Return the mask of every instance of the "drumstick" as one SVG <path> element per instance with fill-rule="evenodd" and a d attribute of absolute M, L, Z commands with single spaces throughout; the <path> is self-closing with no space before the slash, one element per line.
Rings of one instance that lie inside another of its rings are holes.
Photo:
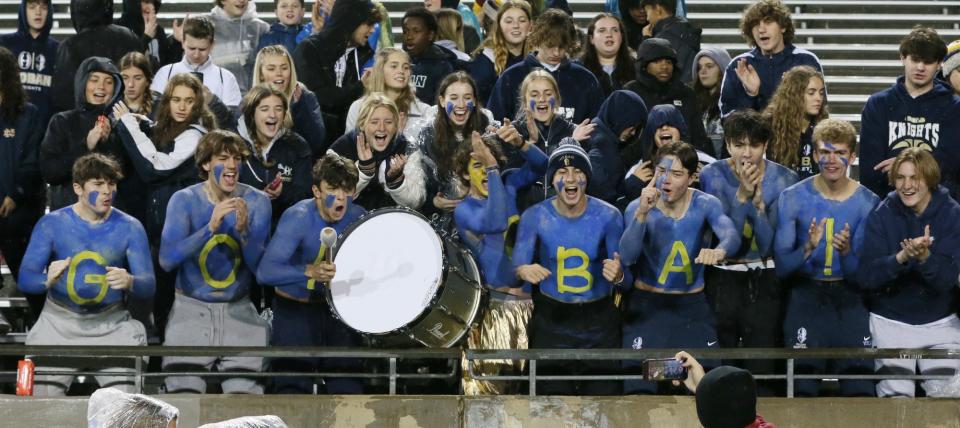
<path fill-rule="evenodd" d="M 325 257 L 326 262 L 332 262 L 332 249 L 336 242 L 337 237 L 337 233 L 332 227 L 326 227 L 322 229 L 320 236 L 321 245 L 326 248 Z"/>

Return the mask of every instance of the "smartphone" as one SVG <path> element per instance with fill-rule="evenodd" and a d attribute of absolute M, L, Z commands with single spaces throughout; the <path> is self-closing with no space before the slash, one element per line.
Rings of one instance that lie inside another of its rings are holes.
<path fill-rule="evenodd" d="M 643 375 L 645 380 L 656 381 L 683 380 L 686 378 L 687 372 L 683 365 L 682 361 L 671 358 L 653 359 L 644 360 L 642 364 L 643 370 Z"/>
<path fill-rule="evenodd" d="M 282 176 L 281 174 L 277 174 L 277 175 L 273 181 L 268 185 L 269 190 L 273 191 L 274 189 L 275 191 L 277 187 L 279 187 L 282 181 Z"/>

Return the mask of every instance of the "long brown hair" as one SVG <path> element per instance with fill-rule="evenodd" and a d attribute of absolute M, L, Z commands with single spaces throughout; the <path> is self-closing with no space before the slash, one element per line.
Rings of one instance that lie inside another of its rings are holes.
<path fill-rule="evenodd" d="M 823 75 L 809 66 L 797 66 L 784 73 L 781 82 L 764 111 L 764 115 L 769 118 L 773 132 L 767 151 L 767 155 L 770 160 L 791 168 L 796 168 L 799 162 L 799 152 L 800 138 L 809 126 L 814 125 L 829 116 L 826 97 L 818 115 L 811 117 L 805 112 L 804 93 L 811 79 L 816 78 L 825 83 Z"/>
<path fill-rule="evenodd" d="M 17 65 L 17 61 L 11 51 L 4 47 L 0 47 L 0 102 L 0 113 L 5 121 L 14 121 L 25 110 L 27 99 L 26 93 L 21 84 L 20 75 Z"/>
<path fill-rule="evenodd" d="M 515 8 L 522 10 L 526 15 L 532 30 L 533 20 L 533 16 L 530 4 L 524 0 L 507 0 L 499 8 L 495 21 L 492 25 L 487 37 L 475 53 L 475 55 L 482 55 L 483 48 L 491 48 L 494 55 L 494 70 L 498 76 L 506 69 L 507 60 L 510 54 L 505 37 L 503 35 L 499 24 L 502 17 L 508 10 Z M 529 32 L 528 37 L 524 39 L 521 49 L 521 57 L 526 56 L 529 50 Z"/>
<path fill-rule="evenodd" d="M 158 149 L 172 143 L 174 139 L 192 125 L 199 122 L 208 132 L 217 128 L 216 120 L 207 106 L 203 90 L 203 85 L 195 75 L 187 73 L 180 73 L 170 78 L 166 85 L 162 100 L 158 107 L 156 116 L 157 122 L 153 130 L 151 140 Z M 174 90 L 181 86 L 186 86 L 194 92 L 196 101 L 187 119 L 183 122 L 176 122 L 171 114 L 170 101 Z"/>
<path fill-rule="evenodd" d="M 119 70 L 121 73 L 126 69 L 132 67 L 136 68 L 142 72 L 147 81 L 147 85 L 143 95 L 140 108 L 139 113 L 149 116 L 152 112 L 153 106 L 154 96 L 153 92 L 150 88 L 154 75 L 149 59 L 142 53 L 134 51 L 128 53 L 122 57 L 119 62 Z"/>
<path fill-rule="evenodd" d="M 459 146 L 458 142 L 468 139 L 474 130 L 483 134 L 489 121 L 482 112 L 481 104 L 476 97 L 477 92 L 474 80 L 466 73 L 462 71 L 457 71 L 446 76 L 439 86 L 437 93 L 437 113 L 433 125 L 433 140 L 430 144 L 430 151 L 437 166 L 438 174 L 442 178 L 454 172 L 454 158 Z M 446 90 L 454 83 L 462 83 L 470 86 L 474 95 L 474 108 L 462 129 L 456 130 L 445 109 L 441 102 L 442 97 L 446 94 Z"/>
<path fill-rule="evenodd" d="M 256 158 L 262 161 L 268 166 L 273 166 L 264 161 L 261 151 L 261 145 L 266 145 L 270 141 L 257 141 L 259 139 L 255 121 L 255 115 L 257 108 L 262 101 L 272 96 L 276 96 L 281 100 L 284 110 L 284 117 L 288 116 L 289 108 L 289 102 L 284 93 L 271 87 L 266 84 L 260 84 L 251 88 L 244 97 L 241 106 L 241 114 L 247 129 L 253 151 Z"/>
<path fill-rule="evenodd" d="M 581 63 L 599 79 L 606 74 L 600 62 L 596 48 L 591 41 L 598 21 L 605 18 L 616 20 L 621 36 L 621 43 L 616 56 L 615 68 L 610 77 L 612 87 L 606 89 L 610 91 L 619 86 L 624 85 L 635 78 L 635 60 L 630 47 L 625 25 L 621 19 L 611 13 L 600 13 L 591 20 L 587 30 L 587 40 L 582 49 L 580 56 Z M 604 79 L 600 84 L 606 86 Z"/>

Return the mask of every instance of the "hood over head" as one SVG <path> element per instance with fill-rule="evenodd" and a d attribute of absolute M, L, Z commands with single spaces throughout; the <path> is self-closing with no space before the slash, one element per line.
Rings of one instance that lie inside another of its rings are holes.
<path fill-rule="evenodd" d="M 81 63 L 76 72 L 74 85 L 75 97 L 75 105 L 87 110 L 93 110 L 98 109 L 107 112 L 121 98 L 124 88 L 122 79 L 117 68 L 111 60 L 107 58 L 94 56 L 88 58 Z M 114 79 L 114 88 L 113 95 L 107 103 L 101 106 L 94 106 L 87 103 L 85 97 L 86 84 L 89 78 L 89 75 L 94 72 L 100 72 L 112 75 Z"/>
<path fill-rule="evenodd" d="M 78 32 L 92 27 L 109 25 L 113 23 L 113 2 L 109 0 L 71 0 L 70 6 L 71 18 L 74 29 Z"/>
<path fill-rule="evenodd" d="M 625 90 L 616 90 L 610 94 L 601 106 L 597 115 L 593 122 L 608 129 L 617 137 L 627 128 L 637 126 L 642 128 L 647 121 L 648 111 L 646 106 L 641 97 L 633 91 Z"/>
<path fill-rule="evenodd" d="M 363 23 L 368 21 L 374 14 L 377 9 L 373 2 L 366 0 L 337 0 L 332 8 L 330 17 L 321 32 L 329 37 L 335 37 L 347 40 L 352 36 L 354 30 Z"/>
<path fill-rule="evenodd" d="M 22 34 L 29 35 L 29 27 L 26 16 L 27 0 L 21 0 L 20 6 L 18 12 L 18 32 Z M 48 12 L 44 26 L 38 39 L 42 40 L 48 38 L 53 25 L 54 7 L 51 0 L 45 0 L 48 5 Z"/>
<path fill-rule="evenodd" d="M 638 72 L 645 72 L 647 64 L 658 59 L 668 58 L 676 65 L 678 58 L 676 52 L 668 40 L 660 38 L 650 38 L 643 41 L 639 46 L 637 50 L 637 54 Z M 676 67 L 674 67 L 676 73 Z"/>

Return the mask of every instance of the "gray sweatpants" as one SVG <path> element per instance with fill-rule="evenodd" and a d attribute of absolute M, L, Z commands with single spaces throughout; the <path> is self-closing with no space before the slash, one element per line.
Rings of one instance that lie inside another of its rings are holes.
<path fill-rule="evenodd" d="M 99 313 L 87 314 L 76 313 L 53 301 L 48 299 L 35 325 L 28 333 L 25 345 L 60 345 L 147 346 L 146 330 L 142 324 L 131 317 L 128 311 L 119 305 Z M 35 357 L 39 374 L 35 377 L 34 396 L 63 396 L 76 377 L 72 375 L 39 375 L 41 370 L 70 371 L 77 371 L 82 368 L 107 372 L 134 372 L 134 359 L 111 358 L 44 357 Z M 101 387 L 114 387 L 126 392 L 134 392 L 134 378 L 122 376 L 95 376 Z"/>
<path fill-rule="evenodd" d="M 874 346 L 878 348 L 911 348 L 960 349 L 960 318 L 954 315 L 923 325 L 911 325 L 870 313 L 870 328 Z M 915 375 L 918 367 L 921 374 L 930 375 L 956 375 L 960 366 L 960 360 L 950 359 L 881 359 L 876 361 L 877 371 L 881 374 Z M 877 393 L 878 397 L 899 396 L 915 397 L 915 382 L 911 380 L 882 380 L 877 385 Z M 922 381 L 923 389 L 931 396 L 931 388 L 945 381 L 933 380 Z"/>
<path fill-rule="evenodd" d="M 207 347 L 230 346 L 268 346 L 269 324 L 260 317 L 249 299 L 226 303 L 211 303 L 176 294 L 165 331 L 165 346 L 203 346 Z M 263 370 L 263 358 L 253 357 L 166 357 L 163 361 L 163 370 L 168 371 L 194 370 L 243 371 L 259 372 Z M 168 393 L 187 392 L 206 393 L 206 380 L 197 376 L 170 376 L 164 381 Z M 225 379 L 220 383 L 224 393 L 238 393 L 263 394 L 263 388 L 255 379 L 238 377 Z"/>

